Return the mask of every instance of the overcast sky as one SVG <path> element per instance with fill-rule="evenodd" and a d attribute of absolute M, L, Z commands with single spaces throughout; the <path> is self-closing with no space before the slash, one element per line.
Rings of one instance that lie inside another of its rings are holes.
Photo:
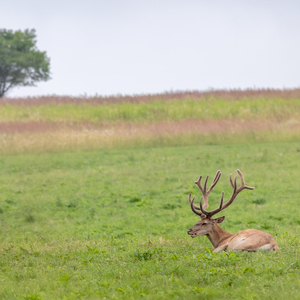
<path fill-rule="evenodd" d="M 23 87 L 12 90 L 8 96 L 63 95 L 81 95 L 142 94 L 181 90 L 202 90 L 224 88 L 285 88 L 300 87 L 300 1 L 296 0 L 254 0 L 250 1 L 234 0 L 83 0 L 1 0 L 0 21 L 0 28 L 14 29 L 36 28 L 39 50 L 46 51 L 51 60 L 51 81 L 40 83 L 35 87 Z"/>

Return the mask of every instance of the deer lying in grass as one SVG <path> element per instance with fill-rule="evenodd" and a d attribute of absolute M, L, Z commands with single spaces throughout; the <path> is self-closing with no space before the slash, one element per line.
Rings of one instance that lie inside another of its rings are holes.
<path fill-rule="evenodd" d="M 195 197 L 191 200 L 191 194 L 189 194 L 189 201 L 193 212 L 201 217 L 201 220 L 196 223 L 192 228 L 186 232 L 193 238 L 200 236 L 206 235 L 216 249 L 213 252 L 242 250 L 240 251 L 256 251 L 260 250 L 271 251 L 278 251 L 279 249 L 274 239 L 270 234 L 254 229 L 246 229 L 234 235 L 227 232 L 217 225 L 217 223 L 221 223 L 225 218 L 225 216 L 214 219 L 212 219 L 212 216 L 227 208 L 234 200 L 239 193 L 244 189 L 254 190 L 254 187 L 245 186 L 244 176 L 240 170 L 236 170 L 234 181 L 232 179 L 230 174 L 230 181 L 233 189 L 233 193 L 229 200 L 223 205 L 224 192 L 223 191 L 219 208 L 210 211 L 206 211 L 208 203 L 208 196 L 219 180 L 221 175 L 221 171 L 218 171 L 209 189 L 207 191 L 207 186 L 208 176 L 207 176 L 203 188 L 201 184 L 202 174 L 196 183 L 203 195 L 200 201 L 200 206 L 196 206 L 194 203 Z M 241 181 L 241 186 L 237 189 L 237 174 L 239 174 Z M 204 205 L 202 203 L 204 197 Z"/>

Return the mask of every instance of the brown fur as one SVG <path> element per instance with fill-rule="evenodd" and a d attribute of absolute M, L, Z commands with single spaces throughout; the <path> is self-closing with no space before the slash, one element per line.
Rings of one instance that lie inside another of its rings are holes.
<path fill-rule="evenodd" d="M 274 239 L 271 235 L 265 232 L 259 230 L 253 229 L 247 229 L 240 232 L 234 235 L 229 233 L 224 230 L 216 224 L 223 221 L 224 217 L 216 219 L 209 219 L 205 218 L 200 221 L 194 226 L 186 232 L 193 238 L 199 236 L 206 235 L 209 239 L 215 248 L 214 252 L 227 251 L 257 251 L 261 250 L 268 251 L 278 251 L 279 248 Z"/>

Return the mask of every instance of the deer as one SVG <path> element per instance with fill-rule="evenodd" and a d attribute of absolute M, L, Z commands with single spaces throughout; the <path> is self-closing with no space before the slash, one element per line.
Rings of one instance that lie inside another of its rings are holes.
<path fill-rule="evenodd" d="M 230 173 L 229 177 L 233 192 L 229 200 L 223 205 L 224 195 L 224 191 L 222 194 L 219 207 L 210 211 L 207 211 L 208 199 L 210 193 L 218 182 L 221 176 L 221 170 L 217 171 L 213 181 L 209 189 L 207 189 L 207 184 L 209 176 L 207 176 L 203 187 L 201 184 L 202 174 L 195 183 L 199 188 L 203 196 L 201 197 L 200 206 L 194 204 L 195 197 L 191 198 L 191 194 L 189 194 L 189 200 L 192 211 L 201 217 L 201 220 L 196 223 L 193 227 L 187 230 L 187 234 L 194 238 L 198 236 L 206 235 L 214 247 L 215 248 L 213 252 L 216 253 L 223 251 L 246 251 L 250 252 L 255 251 L 278 251 L 279 248 L 274 239 L 273 236 L 268 233 L 255 229 L 248 229 L 241 231 L 236 234 L 232 234 L 221 228 L 218 224 L 224 222 L 225 216 L 213 219 L 213 216 L 230 206 L 241 191 L 245 189 L 254 190 L 254 187 L 247 186 L 245 183 L 244 177 L 241 171 L 238 168 L 235 172 L 235 177 L 233 181 Z M 241 186 L 237 188 L 237 173 L 241 180 Z"/>

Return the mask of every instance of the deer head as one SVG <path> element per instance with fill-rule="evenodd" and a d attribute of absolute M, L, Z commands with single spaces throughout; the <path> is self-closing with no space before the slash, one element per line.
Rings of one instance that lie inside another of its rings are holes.
<path fill-rule="evenodd" d="M 207 235 L 213 244 L 216 245 L 220 242 L 219 240 L 226 237 L 227 238 L 230 234 L 222 230 L 217 224 L 223 222 L 225 218 L 225 216 L 214 219 L 213 220 L 212 216 L 218 213 L 226 208 L 231 205 L 238 194 L 244 189 L 254 190 L 254 187 L 250 187 L 245 185 L 244 176 L 240 170 L 236 170 L 234 179 L 233 181 L 230 173 L 230 182 L 233 189 L 232 195 L 228 201 L 223 205 L 224 193 L 223 191 L 222 196 L 220 202 L 220 206 L 212 211 L 207 211 L 208 199 L 209 194 L 218 182 L 221 176 L 221 172 L 219 171 L 217 172 L 213 181 L 209 189 L 207 189 L 208 174 L 203 187 L 201 184 L 202 174 L 199 178 L 195 183 L 199 188 L 203 195 L 200 201 L 200 206 L 196 206 L 194 203 L 195 197 L 191 200 L 191 194 L 189 194 L 189 201 L 193 212 L 201 217 L 201 220 L 197 222 L 194 226 L 186 232 L 193 238 L 199 236 Z M 241 186 L 237 189 L 237 173 L 241 179 Z"/>
<path fill-rule="evenodd" d="M 207 235 L 214 230 L 214 224 L 223 222 L 223 221 L 225 218 L 225 216 L 215 219 L 208 219 L 206 218 L 202 219 L 195 224 L 197 225 L 195 225 L 187 231 L 187 234 L 191 235 L 192 238 L 199 236 Z"/>

